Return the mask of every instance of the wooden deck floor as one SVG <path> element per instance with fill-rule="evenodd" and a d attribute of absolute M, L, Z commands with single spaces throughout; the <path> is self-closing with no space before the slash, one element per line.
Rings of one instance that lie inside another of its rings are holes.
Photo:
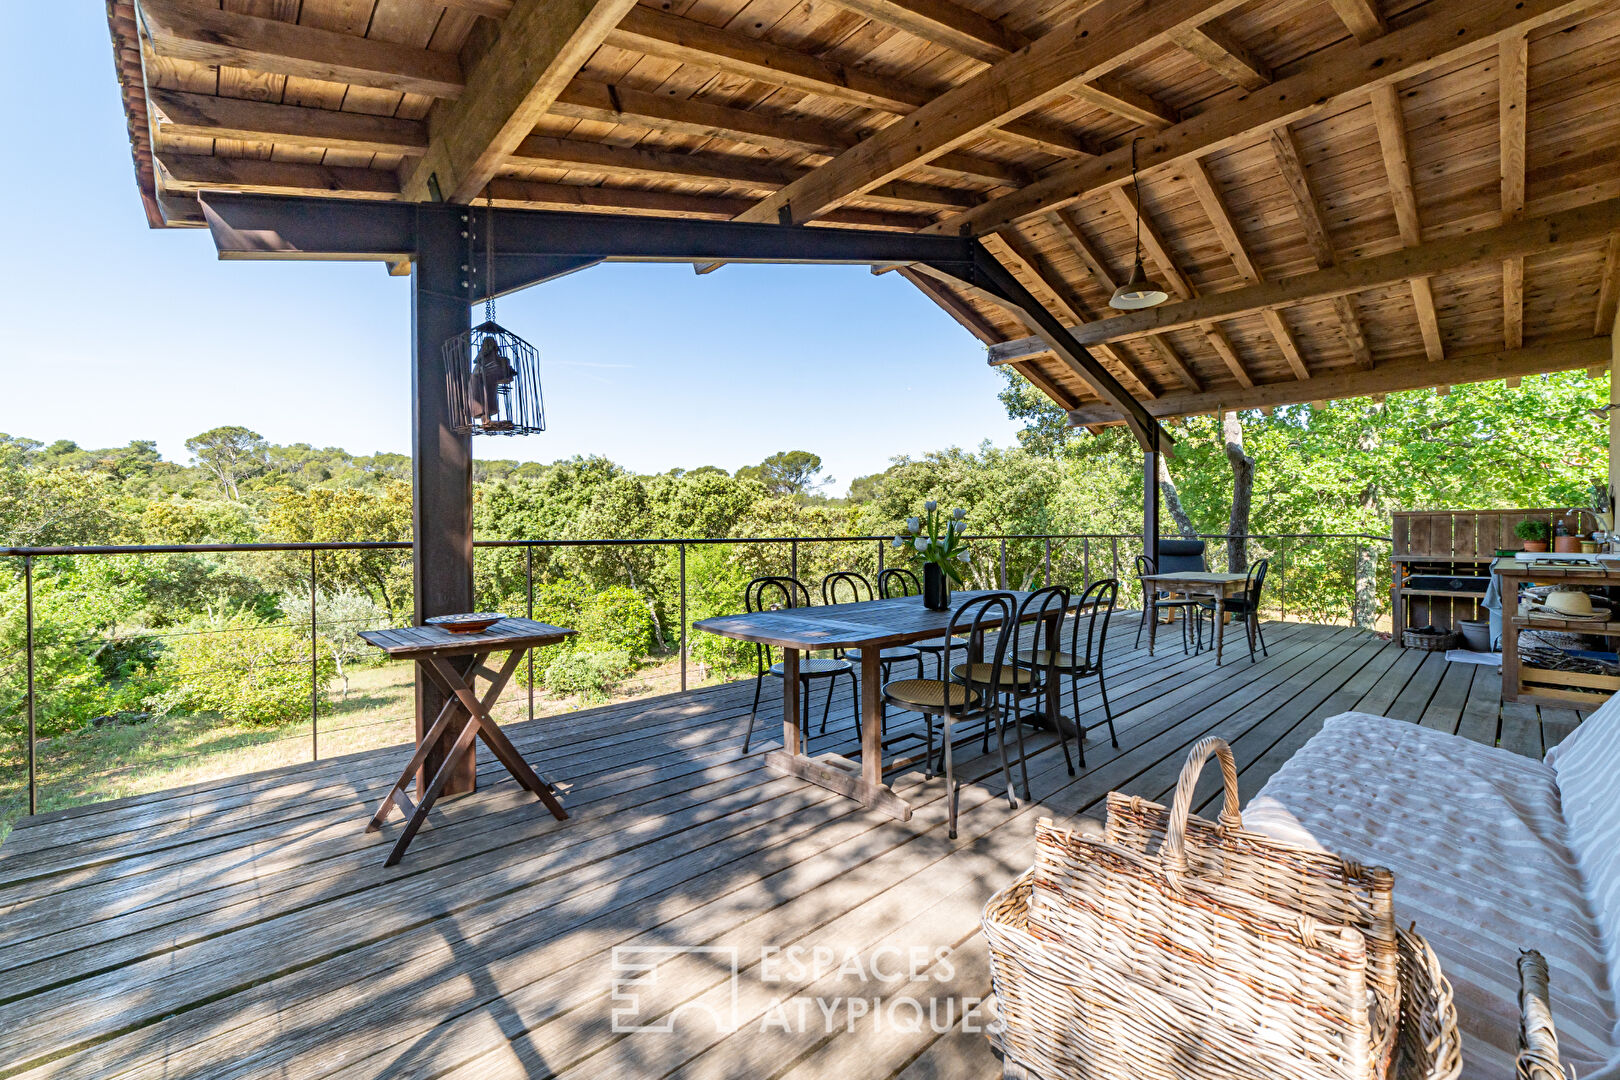
<path fill-rule="evenodd" d="M 556 823 L 485 762 L 483 791 L 443 805 L 397 869 L 381 868 L 395 824 L 381 837 L 361 829 L 402 759 L 402 751 L 372 753 L 55 814 L 22 824 L 0 848 L 0 1077 L 390 1077 L 992 1078 L 999 1069 L 964 1006 L 990 989 L 978 918 L 986 897 L 1030 863 L 1034 819 L 1090 812 L 1110 788 L 1163 798 L 1193 740 L 1215 732 L 1235 745 L 1246 800 L 1326 716 L 1352 708 L 1382 713 L 1537 755 L 1579 722 L 1575 712 L 1500 703 L 1498 670 L 1452 664 L 1343 627 L 1273 624 L 1268 660 L 1183 658 L 1174 647 L 1151 661 L 1116 629 L 1108 669 L 1121 747 L 1093 737 L 1084 770 L 1071 779 L 1047 736 L 1028 764 L 1035 802 L 1014 811 L 985 784 L 964 787 L 960 839 L 946 839 L 943 782 L 908 772 L 893 784 L 919 807 L 913 821 L 898 824 L 815 787 L 767 774 L 759 759 L 780 727 L 776 709 L 762 715 L 754 754 L 739 753 L 751 684 L 735 684 L 507 727 L 518 745 L 566 791 L 572 820 Z M 849 713 L 835 704 L 832 727 L 811 749 L 854 751 Z M 656 976 L 615 1001 L 613 980 L 652 958 Z M 614 1009 L 629 1023 L 674 1019 L 669 1032 L 615 1032 Z M 993 770 L 979 758 L 963 770 L 981 778 Z"/>

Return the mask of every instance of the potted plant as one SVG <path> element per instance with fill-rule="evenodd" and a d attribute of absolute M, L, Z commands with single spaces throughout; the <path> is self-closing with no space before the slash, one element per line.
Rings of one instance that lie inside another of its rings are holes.
<path fill-rule="evenodd" d="M 897 535 L 892 542 L 895 549 L 911 547 L 923 561 L 923 601 L 926 608 L 937 611 L 949 610 L 951 584 L 963 585 L 962 569 L 971 561 L 971 554 L 964 544 L 965 510 L 958 508 L 952 510 L 942 523 L 937 501 L 929 500 L 924 503 L 925 516 L 908 518 L 906 524 L 908 535 Z"/>
<path fill-rule="evenodd" d="M 1548 522 L 1537 520 L 1524 520 L 1515 525 L 1515 535 L 1523 541 L 1523 550 L 1531 552 L 1544 552 L 1548 550 L 1548 541 L 1551 535 L 1551 528 Z"/>

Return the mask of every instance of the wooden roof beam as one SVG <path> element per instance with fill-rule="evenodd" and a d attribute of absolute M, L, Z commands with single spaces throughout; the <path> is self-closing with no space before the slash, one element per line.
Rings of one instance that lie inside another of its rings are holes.
<path fill-rule="evenodd" d="M 986 248 L 1008 269 L 1021 273 L 1033 283 L 1032 293 L 1071 328 L 1088 323 L 1083 303 L 1071 291 L 1047 260 L 1022 238 L 1010 232 L 985 238 Z M 1112 371 L 1138 399 L 1151 399 L 1158 396 L 1136 367 L 1118 350 L 1105 345 L 1100 350 L 1093 350 L 1099 358 L 1112 366 Z M 1047 344 L 1047 353 L 1056 356 Z"/>
<path fill-rule="evenodd" d="M 1213 23 L 1198 26 L 1189 26 L 1176 30 L 1170 38 L 1175 44 L 1236 85 L 1248 90 L 1260 89 L 1272 82 L 1272 72 L 1267 64 Z"/>
<path fill-rule="evenodd" d="M 1082 15 L 1069 18 L 1038 40 L 963 83 L 928 100 L 903 120 L 872 135 L 834 160 L 760 203 L 744 220 L 763 222 L 777 221 L 784 212 L 790 221 L 806 221 L 870 188 L 903 175 L 939 155 L 957 149 L 1153 51 L 1167 40 L 1168 32 L 1187 22 L 1206 20 L 1238 5 L 1241 0 L 1166 0 L 1164 4 L 1143 5 L 1133 0 L 1102 0 Z M 1089 34 L 1088 26 L 1109 25 L 1108 34 Z"/>
<path fill-rule="evenodd" d="M 906 266 L 895 267 L 901 276 L 913 285 L 983 343 L 989 345 L 1001 339 L 1000 330 L 974 308 L 954 290 L 938 279 L 930 277 Z M 1054 396 L 1054 400 L 1061 402 L 1061 398 Z"/>
<path fill-rule="evenodd" d="M 635 0 L 515 0 L 493 41 L 467 72 L 467 90 L 457 101 L 435 103 L 428 116 L 430 146 L 423 158 L 407 161 L 401 168 L 401 189 L 408 199 L 466 202 L 475 197 L 497 173 L 618 22 L 635 4 Z"/>
<path fill-rule="evenodd" d="M 1186 172 L 1187 179 L 1233 263 L 1247 285 L 1260 284 L 1265 280 L 1252 258 L 1240 235 L 1205 163 L 1198 159 L 1192 159 Z M 1264 316 L 1269 331 L 1297 379 L 1308 379 L 1310 374 L 1291 331 L 1279 311 L 1267 311 Z M 1244 370 L 1240 376 L 1241 365 L 1234 372 L 1243 386 L 1255 385 Z"/>
<path fill-rule="evenodd" d="M 642 214 L 688 218 L 722 220 L 731 219 L 753 202 L 749 199 L 730 196 L 701 195 L 637 188 L 548 183 L 498 177 L 485 189 L 498 207 L 547 209 Z M 910 214 L 846 208 L 821 220 L 826 224 L 913 232 L 928 218 Z"/>
<path fill-rule="evenodd" d="M 139 10 L 148 42 L 157 56 L 211 65 L 228 65 L 267 73 L 294 76 L 448 99 L 458 97 L 465 87 L 461 68 L 454 55 L 223 10 L 215 3 L 203 3 L 198 0 L 142 0 Z"/>
<path fill-rule="evenodd" d="M 1620 307 L 1620 232 L 1609 238 L 1599 291 L 1594 333 L 1611 334 L 1620 339 L 1620 324 L 1617 320 L 1617 311 Z"/>
<path fill-rule="evenodd" d="M 1358 43 L 1366 43 L 1384 35 L 1388 32 L 1388 24 L 1378 6 L 1377 0 L 1330 0 L 1331 5 Z"/>
<path fill-rule="evenodd" d="M 419 155 L 428 147 L 426 124 L 413 120 L 151 88 L 146 95 L 160 133 L 177 137 L 222 138 L 275 142 L 283 145 L 323 149 L 337 149 L 386 154 Z"/>
<path fill-rule="evenodd" d="M 1294 75 L 1209 108 L 1142 142 L 1138 150 L 1140 173 L 1146 177 L 1195 157 L 1253 141 L 1256 135 L 1337 106 L 1347 97 L 1442 66 L 1496 44 L 1503 35 L 1523 32 L 1575 15 L 1589 7 L 1592 0 L 1432 0 L 1419 11 L 1421 17 L 1367 44 L 1328 50 L 1304 64 Z M 1033 184 L 936 224 L 930 231 L 957 236 L 964 228 L 976 236 L 1074 202 L 1100 190 L 1130 182 L 1130 146 L 1122 146 L 1095 159 L 1054 165 Z"/>
<path fill-rule="evenodd" d="M 398 176 L 391 170 L 343 167 L 267 160 L 160 152 L 154 155 L 167 191 L 227 190 L 315 196 L 336 196 L 394 200 L 400 198 Z"/>
<path fill-rule="evenodd" d="M 1295 138 L 1291 130 L 1284 124 L 1273 131 L 1270 140 L 1276 162 L 1292 200 L 1319 269 L 1326 269 L 1337 264 L 1336 254 Z M 1331 299 L 1350 353 L 1358 366 L 1365 370 L 1372 370 L 1374 363 L 1350 295 L 1338 295 Z"/>
<path fill-rule="evenodd" d="M 1508 35 L 1500 44 L 1499 69 L 1499 138 L 1502 218 L 1504 223 L 1518 220 L 1524 213 L 1525 197 L 1528 48 L 1527 34 Z M 1524 263 L 1521 255 L 1503 261 L 1503 309 L 1504 343 L 1509 349 L 1523 345 Z"/>
<path fill-rule="evenodd" d="M 1228 388 L 1203 394 L 1168 395 L 1142 404 L 1157 419 L 1211 412 L 1216 409 L 1237 410 L 1258 409 L 1429 388 L 1438 386 L 1516 378 L 1553 371 L 1576 370 L 1608 362 L 1610 339 L 1604 336 L 1452 358 L 1444 368 L 1439 368 L 1422 356 L 1387 362 L 1371 372 L 1342 369 L 1319 375 L 1308 383 L 1282 382 L 1238 390 Z M 1121 416 L 1107 404 L 1093 403 L 1070 411 L 1070 426 L 1118 423 Z"/>
<path fill-rule="evenodd" d="M 1402 245 L 1410 248 L 1422 244 L 1422 231 L 1411 167 L 1406 128 L 1397 90 L 1392 83 L 1373 88 L 1371 102 Z M 1411 279 L 1410 287 L 1426 355 L 1431 362 L 1444 360 L 1444 350 L 1430 277 L 1420 276 Z"/>

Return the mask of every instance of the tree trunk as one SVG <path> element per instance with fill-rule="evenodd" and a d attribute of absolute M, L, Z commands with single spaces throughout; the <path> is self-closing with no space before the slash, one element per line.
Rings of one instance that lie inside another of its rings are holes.
<path fill-rule="evenodd" d="M 1228 571 L 1235 573 L 1245 572 L 1248 568 L 1246 545 L 1250 527 L 1255 461 L 1245 453 L 1241 420 L 1235 412 L 1222 412 L 1222 429 L 1225 452 L 1232 469 L 1234 482 L 1232 503 L 1228 527 Z"/>
<path fill-rule="evenodd" d="M 1183 538 L 1192 539 L 1196 538 L 1196 531 L 1179 498 L 1179 492 L 1169 472 L 1166 462 L 1166 455 L 1160 453 L 1158 457 L 1158 474 L 1161 498 Z"/>

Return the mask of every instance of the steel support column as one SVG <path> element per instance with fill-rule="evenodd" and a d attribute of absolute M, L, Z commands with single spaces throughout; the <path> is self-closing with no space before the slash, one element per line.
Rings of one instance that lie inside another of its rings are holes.
<path fill-rule="evenodd" d="M 1159 430 L 1155 427 L 1150 436 L 1150 447 L 1144 451 L 1144 488 L 1143 511 L 1144 516 L 1143 531 L 1144 552 L 1157 568 L 1159 555 L 1160 486 L 1159 481 L 1159 464 L 1160 450 L 1157 435 Z"/>
<path fill-rule="evenodd" d="M 466 211 L 448 215 L 440 209 L 426 208 L 429 212 L 419 214 L 413 285 L 412 325 L 413 553 L 414 623 L 419 625 L 430 616 L 471 611 L 473 607 L 472 477 L 470 437 L 453 433 L 441 353 L 443 342 L 470 329 L 470 314 L 462 265 L 467 262 Z M 416 733 L 421 738 L 446 701 L 444 691 L 418 674 L 416 684 Z M 438 770 L 466 721 L 452 724 L 424 762 L 417 784 L 420 792 Z M 444 789 L 446 796 L 475 790 L 476 754 L 468 753 Z"/>

